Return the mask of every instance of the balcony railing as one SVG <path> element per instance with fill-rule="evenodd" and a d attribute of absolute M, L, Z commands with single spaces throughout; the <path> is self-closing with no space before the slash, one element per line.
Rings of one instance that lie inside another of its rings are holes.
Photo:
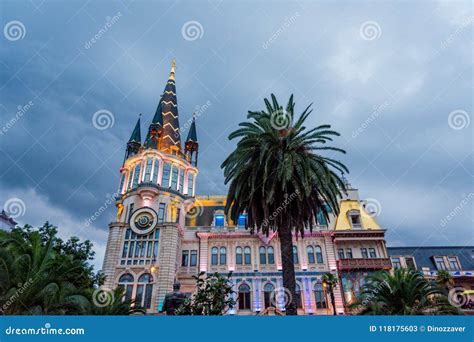
<path fill-rule="evenodd" d="M 353 258 L 351 259 L 341 259 L 337 260 L 337 265 L 339 270 L 362 269 L 388 269 L 392 268 L 390 258 Z"/>

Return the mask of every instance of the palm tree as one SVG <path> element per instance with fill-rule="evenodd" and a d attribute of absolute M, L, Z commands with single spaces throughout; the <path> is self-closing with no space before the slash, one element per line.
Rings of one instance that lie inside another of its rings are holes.
<path fill-rule="evenodd" d="M 327 142 L 332 141 L 332 136 L 340 136 L 337 132 L 330 130 L 330 125 L 321 125 L 309 130 L 303 125 L 311 112 L 309 105 L 298 118 L 294 120 L 295 104 L 291 95 L 285 110 L 271 94 L 272 103 L 265 98 L 266 111 L 251 112 L 246 116 L 250 121 L 239 123 L 240 128 L 230 134 L 229 139 L 240 138 L 236 148 L 220 166 L 224 169 L 225 183 L 230 183 L 225 211 L 235 223 L 241 213 L 247 212 L 247 227 L 252 233 L 256 230 L 268 235 L 269 231 L 277 231 L 281 249 L 284 287 L 291 293 L 291 298 L 296 298 L 295 287 L 295 277 L 293 257 L 293 233 L 304 235 L 305 227 L 311 230 L 318 213 L 329 219 L 329 212 L 339 213 L 339 195 L 346 191 L 344 183 L 336 172 L 348 172 L 347 168 L 339 161 L 320 155 L 320 151 L 346 152 L 336 147 L 324 146 Z M 297 315 L 296 302 L 292 300 L 286 303 L 286 315 Z"/>
<path fill-rule="evenodd" d="M 440 285 L 448 289 L 454 285 L 454 280 L 452 275 L 446 270 L 439 270 L 437 273 L 436 282 Z"/>
<path fill-rule="evenodd" d="M 381 271 L 367 277 L 366 282 L 356 303 L 351 306 L 358 313 L 364 315 L 455 315 L 460 314 L 459 310 L 450 304 L 444 291 L 436 282 L 428 280 L 424 277 L 422 273 L 412 269 L 400 269 L 394 269 L 393 274 L 385 271 Z"/>
<path fill-rule="evenodd" d="M 327 290 L 330 295 L 332 308 L 333 308 L 333 315 L 337 315 L 336 310 L 335 300 L 334 291 L 334 287 L 337 285 L 338 281 L 337 277 L 332 273 L 326 272 L 322 277 L 322 283 L 325 288 L 327 288 Z"/>

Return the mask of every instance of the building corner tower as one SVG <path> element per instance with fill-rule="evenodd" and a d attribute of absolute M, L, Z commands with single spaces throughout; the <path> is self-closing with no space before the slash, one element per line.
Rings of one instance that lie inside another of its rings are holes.
<path fill-rule="evenodd" d="M 127 145 L 124 161 L 120 171 L 121 176 L 116 198 L 117 216 L 115 222 L 109 223 L 109 233 L 103 265 L 103 272 L 106 277 L 104 287 L 112 289 L 118 286 L 123 287 L 127 298 L 134 298 L 138 306 L 146 308 L 148 313 L 155 313 L 161 310 L 165 294 L 172 291 L 178 269 L 178 257 L 185 221 L 185 213 L 194 202 L 195 181 L 198 173 L 197 164 L 198 145 L 194 120 L 183 151 L 180 134 L 175 81 L 175 60 L 173 60 L 170 73 L 163 93 L 159 99 L 157 108 L 147 132 L 146 138 L 142 144 L 139 118 Z"/>

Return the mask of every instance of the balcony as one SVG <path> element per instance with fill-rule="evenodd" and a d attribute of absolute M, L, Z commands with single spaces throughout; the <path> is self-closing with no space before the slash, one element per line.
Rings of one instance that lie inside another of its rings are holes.
<path fill-rule="evenodd" d="M 390 258 L 354 258 L 352 259 L 341 259 L 337 260 L 337 266 L 339 270 L 363 269 L 388 269 L 392 268 Z"/>

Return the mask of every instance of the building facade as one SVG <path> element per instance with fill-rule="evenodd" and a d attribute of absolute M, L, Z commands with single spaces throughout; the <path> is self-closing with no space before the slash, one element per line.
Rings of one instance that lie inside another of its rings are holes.
<path fill-rule="evenodd" d="M 262 314 L 270 309 L 284 311 L 285 299 L 281 273 L 282 267 L 278 236 L 275 232 L 268 235 L 252 234 L 245 229 L 246 217 L 244 212 L 235 223 L 224 214 L 225 196 L 197 196 L 194 192 L 199 171 L 197 166 L 199 146 L 194 117 L 183 146 L 181 141 L 175 82 L 175 63 L 173 62 L 168 80 L 144 140 L 141 139 L 141 128 L 139 119 L 127 144 L 116 201 L 117 217 L 109 226 L 109 233 L 103 267 L 107 288 L 124 287 L 127 297 L 134 299 L 151 314 L 160 312 L 166 293 L 172 292 L 175 281 L 180 283 L 182 292 L 193 292 L 195 287 L 193 276 L 201 272 L 226 274 L 231 271 L 237 306 L 230 314 Z M 319 214 L 312 230 L 306 230 L 304 238 L 294 236 L 293 256 L 297 281 L 297 305 L 300 314 L 322 315 L 347 312 L 345 307 L 353 302 L 365 277 L 372 271 L 392 268 L 384 237 L 386 232 L 376 223 L 375 215 L 367 211 L 364 201 L 359 199 L 358 191 L 348 184 L 349 192 L 340 201 L 340 214 L 327 220 Z M 336 274 L 340 280 L 335 290 L 336 305 L 332 307 L 321 278 L 327 271 Z"/>

